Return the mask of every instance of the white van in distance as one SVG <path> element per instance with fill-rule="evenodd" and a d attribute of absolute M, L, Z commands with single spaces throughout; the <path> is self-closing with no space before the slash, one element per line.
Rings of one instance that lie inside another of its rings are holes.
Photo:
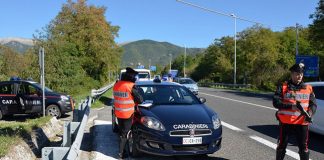
<path fill-rule="evenodd" d="M 138 77 L 138 79 L 136 80 L 140 81 L 144 81 L 151 80 L 151 75 L 150 70 L 146 69 L 133 69 L 138 72 L 139 72 Z M 125 75 L 126 69 L 122 69 L 120 74 L 120 78 L 118 79 L 121 79 L 121 77 L 124 73 Z"/>

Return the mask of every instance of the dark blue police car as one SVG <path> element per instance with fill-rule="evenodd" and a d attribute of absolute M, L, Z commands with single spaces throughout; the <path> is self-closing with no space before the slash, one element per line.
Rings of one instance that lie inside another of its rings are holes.
<path fill-rule="evenodd" d="M 129 150 L 132 156 L 138 156 L 142 152 L 157 155 L 169 156 L 180 155 L 212 154 L 221 148 L 222 134 L 222 129 L 221 122 L 217 113 L 204 104 L 207 100 L 204 98 L 198 98 L 189 90 L 185 87 L 177 83 L 156 81 L 140 81 L 135 83 L 140 90 L 145 102 L 139 105 L 135 113 L 132 131 L 129 137 Z M 116 131 L 117 126 L 115 116 L 113 115 L 112 122 L 113 130 Z"/>
<path fill-rule="evenodd" d="M 36 82 L 27 80 L 16 79 L 12 79 L 9 81 L 0 81 L 0 119 L 7 115 L 22 114 L 38 114 L 42 113 L 42 90 L 40 84 Z M 58 118 L 65 113 L 72 111 L 74 108 L 74 102 L 71 96 L 63 94 L 57 93 L 45 87 L 45 111 L 47 115 L 54 116 Z"/>

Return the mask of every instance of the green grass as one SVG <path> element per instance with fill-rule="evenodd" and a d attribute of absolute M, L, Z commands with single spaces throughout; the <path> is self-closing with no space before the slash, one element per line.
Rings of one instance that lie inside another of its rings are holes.
<path fill-rule="evenodd" d="M 91 106 L 91 108 L 98 108 L 102 107 L 111 101 L 112 97 L 112 88 L 110 89 L 102 95 L 99 99 L 95 100 L 95 104 L 94 102 Z"/>
<path fill-rule="evenodd" d="M 26 137 L 30 136 L 33 129 L 39 128 L 43 126 L 48 122 L 49 122 L 52 117 L 48 116 L 46 117 L 42 117 L 34 119 L 27 119 L 26 121 L 22 122 L 13 122 L 1 121 L 0 124 L 0 157 L 1 157 L 5 156 L 12 147 Z"/>

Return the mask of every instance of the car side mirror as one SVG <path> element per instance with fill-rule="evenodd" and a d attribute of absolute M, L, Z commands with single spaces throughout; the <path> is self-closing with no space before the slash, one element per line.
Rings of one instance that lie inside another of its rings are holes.
<path fill-rule="evenodd" d="M 204 97 L 199 97 L 200 102 L 203 104 L 207 101 L 206 100 Z"/>

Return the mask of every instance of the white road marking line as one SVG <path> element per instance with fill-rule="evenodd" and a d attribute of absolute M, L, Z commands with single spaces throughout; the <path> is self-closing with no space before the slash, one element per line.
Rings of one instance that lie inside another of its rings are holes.
<path fill-rule="evenodd" d="M 278 145 L 267 140 L 257 136 L 252 135 L 251 137 L 250 135 L 250 138 L 259 142 L 271 148 L 276 150 L 277 146 Z M 299 159 L 299 154 L 295 152 L 288 149 L 286 149 L 286 155 L 287 155 L 296 159 Z"/>
<path fill-rule="evenodd" d="M 263 108 L 265 108 L 273 110 L 278 110 L 274 108 L 261 105 L 248 102 L 237 100 L 233 99 L 220 96 L 213 95 L 205 93 L 200 92 L 200 94 L 202 94 L 214 97 L 228 100 L 242 103 L 251 105 L 256 106 Z"/>
<path fill-rule="evenodd" d="M 223 121 L 221 121 L 221 124 L 225 127 L 235 131 L 241 132 L 245 131 L 239 128 L 229 124 Z"/>
<path fill-rule="evenodd" d="M 94 123 L 94 125 L 98 125 L 107 124 L 112 124 L 112 122 L 110 121 L 99 120 L 95 120 Z"/>

